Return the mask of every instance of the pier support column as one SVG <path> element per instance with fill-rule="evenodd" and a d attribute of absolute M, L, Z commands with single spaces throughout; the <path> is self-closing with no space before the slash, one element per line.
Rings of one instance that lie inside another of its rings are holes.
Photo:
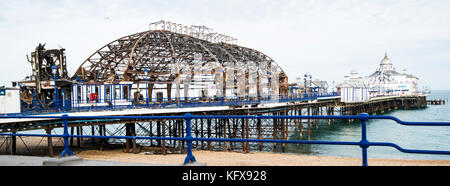
<path fill-rule="evenodd" d="M 69 147 L 73 147 L 73 141 L 74 137 L 71 137 L 69 143 Z M 76 133 L 74 131 L 75 127 L 71 127 L 71 129 L 70 134 L 73 135 Z"/>
<path fill-rule="evenodd" d="M 157 125 L 156 127 L 157 129 L 156 133 L 157 131 L 157 137 L 161 137 L 161 121 L 157 120 L 159 121 L 156 121 Z M 161 147 L 161 140 L 159 139 L 155 141 L 157 142 L 157 145 L 159 147 Z"/>
<path fill-rule="evenodd" d="M 207 134 L 208 138 L 211 138 L 211 119 L 207 119 Z M 207 149 L 210 150 L 211 150 L 211 141 L 207 141 Z"/>
<path fill-rule="evenodd" d="M 132 139 L 133 151 L 135 154 L 138 153 L 137 148 L 136 139 Z M 135 123 L 132 123 L 131 128 L 131 134 L 132 136 L 136 136 L 136 134 Z"/>
<path fill-rule="evenodd" d="M 287 136 L 286 138 L 286 125 L 285 120 L 287 119 L 281 119 L 281 136 L 282 140 L 286 140 Z M 282 151 L 285 152 L 286 152 L 286 144 L 284 143 L 282 143 Z M 284 116 L 287 114 L 284 112 L 280 113 Z"/>
<path fill-rule="evenodd" d="M 77 135 L 82 135 L 81 128 L 82 130 L 81 126 L 78 126 L 76 127 L 77 131 Z M 80 148 L 81 146 L 81 138 L 79 137 L 77 137 L 77 147 Z"/>
<path fill-rule="evenodd" d="M 246 139 L 245 136 L 245 126 L 244 122 L 245 124 L 244 120 L 246 119 L 242 118 L 241 121 L 241 137 L 242 139 Z M 244 142 L 242 142 L 242 152 L 245 153 L 246 151 L 246 143 Z"/>
<path fill-rule="evenodd" d="M 125 126 L 125 136 L 131 136 L 130 131 L 130 123 L 126 123 Z M 125 139 L 125 150 L 126 148 L 125 152 L 128 153 L 129 153 L 129 149 L 130 143 L 131 140 L 129 139 Z"/>
<path fill-rule="evenodd" d="M 16 136 L 10 136 L 11 140 L 10 147 L 11 151 L 11 155 L 16 155 Z M 10 133 L 15 134 L 17 133 L 14 131 Z"/>
<path fill-rule="evenodd" d="M 94 136 L 95 134 L 95 127 L 93 124 L 91 127 L 91 135 Z M 95 146 L 95 138 L 93 138 L 91 139 L 92 143 L 92 146 Z"/>
<path fill-rule="evenodd" d="M 48 143 L 48 155 L 51 157 L 53 157 L 53 148 L 52 137 L 48 136 L 50 137 L 47 137 Z M 51 130 L 52 130 L 51 128 L 47 128 L 46 130 L 46 134 L 49 135 L 51 135 Z"/>
<path fill-rule="evenodd" d="M 222 120 L 223 128 L 223 132 L 222 130 L 223 134 L 223 138 L 226 138 L 226 130 L 228 122 L 228 119 L 224 119 Z M 227 142 L 224 141 L 223 144 L 223 151 L 227 151 Z"/>
<path fill-rule="evenodd" d="M 245 121 L 246 125 L 245 123 L 246 133 L 245 131 L 246 135 L 246 139 L 249 139 L 249 122 L 247 118 Z M 246 153 L 249 153 L 250 151 L 249 142 L 244 143 L 247 145 L 245 145 L 246 147 Z"/>
<path fill-rule="evenodd" d="M 258 135 L 258 139 L 262 139 L 262 134 L 261 123 L 261 119 L 258 118 L 257 121 Z M 259 151 L 263 151 L 262 150 L 263 145 L 262 142 L 259 142 Z"/>
<path fill-rule="evenodd" d="M 102 151 L 104 150 L 104 140 L 102 137 L 100 140 L 100 145 L 99 150 Z M 103 129 L 102 125 L 98 125 L 98 129 L 99 131 L 98 132 L 101 137 L 103 134 Z"/>
<path fill-rule="evenodd" d="M 310 120 L 308 117 L 307 121 L 308 125 L 308 131 L 307 129 L 308 137 L 308 142 L 310 140 L 311 132 L 311 127 L 310 123 L 311 125 Z M 307 110 L 307 115 L 310 116 L 311 116 L 311 109 L 309 106 Z"/>
<path fill-rule="evenodd" d="M 204 122 L 203 124 L 204 119 L 200 119 L 200 134 L 201 138 L 204 138 Z M 200 141 L 201 145 L 201 146 L 202 151 L 205 147 L 204 141 Z"/>
<path fill-rule="evenodd" d="M 181 120 L 176 120 L 176 122 L 178 126 L 178 136 L 180 137 L 184 137 L 184 136 L 183 133 L 184 135 L 183 131 L 185 131 L 183 127 L 184 125 L 183 126 L 183 121 Z M 183 143 L 184 141 L 179 140 L 178 143 L 178 150 L 181 154 L 182 152 L 182 148 L 183 150 L 184 143 Z"/>
<path fill-rule="evenodd" d="M 148 124 L 149 122 L 149 135 L 148 133 L 149 137 L 153 137 L 153 126 L 152 128 L 153 124 L 153 121 L 149 121 Z M 153 146 L 153 140 L 150 140 L 150 146 Z"/>
<path fill-rule="evenodd" d="M 135 123 L 127 123 L 125 124 L 126 136 L 136 136 L 135 131 Z M 133 148 L 133 152 L 136 153 L 137 153 L 136 140 L 134 139 L 126 139 L 126 145 L 125 143 L 126 149 L 126 153 L 130 152 L 130 144 L 132 144 Z"/>
<path fill-rule="evenodd" d="M 198 119 L 195 119 L 191 120 L 191 126 L 192 132 L 190 133 L 193 133 L 195 137 L 199 137 L 198 128 Z M 192 143 L 192 147 L 195 148 L 199 147 L 198 146 L 198 143 L 200 142 L 197 141 L 193 141 Z"/>
<path fill-rule="evenodd" d="M 303 125 L 302 121 L 303 123 L 302 119 L 296 119 L 296 121 L 299 125 L 299 139 L 301 140 L 303 136 Z M 297 112 L 297 115 L 301 116 L 302 114 L 302 108 L 301 106 Z"/>
<path fill-rule="evenodd" d="M 162 137 L 166 137 L 166 122 L 164 119 L 162 122 Z M 166 155 L 166 141 L 164 140 L 162 140 L 162 154 L 165 155 Z"/>
<path fill-rule="evenodd" d="M 103 148 L 104 142 L 102 138 L 100 138 L 100 145 L 99 150 L 102 151 L 103 151 Z M 104 129 L 100 126 L 102 125 L 98 125 L 98 132 L 100 137 L 103 133 L 102 129 Z"/>
<path fill-rule="evenodd" d="M 278 119 L 274 118 L 273 121 L 273 139 L 277 139 L 278 138 L 277 135 L 278 130 L 277 132 L 278 124 Z M 276 152 L 277 151 L 276 147 L 277 149 L 277 143 L 273 143 L 273 152 Z M 273 115 L 278 115 L 278 113 L 273 113 Z"/>
<path fill-rule="evenodd" d="M 178 128 L 177 128 L 178 126 L 175 120 L 169 120 L 169 122 L 170 126 L 169 124 L 170 136 L 172 137 L 178 137 Z M 173 149 L 176 149 L 176 140 L 171 140 Z"/>
<path fill-rule="evenodd" d="M 289 129 L 290 123 L 293 121 L 290 119 L 285 119 L 285 140 L 288 140 L 289 138 Z M 285 114 L 285 116 L 288 116 L 290 114 L 288 109 L 287 111 L 286 109 Z M 286 148 L 285 146 L 285 151 L 288 151 L 288 147 L 287 144 L 285 144 Z"/>

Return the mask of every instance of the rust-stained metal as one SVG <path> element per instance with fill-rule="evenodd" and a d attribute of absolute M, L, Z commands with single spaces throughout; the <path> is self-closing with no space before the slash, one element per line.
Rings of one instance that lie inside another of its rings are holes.
<path fill-rule="evenodd" d="M 60 94 L 57 100 L 61 100 L 70 98 L 70 85 L 71 83 L 66 66 L 65 48 L 55 49 L 45 49 L 45 45 L 39 44 L 31 54 L 30 58 L 27 54 L 27 59 L 32 67 L 32 75 L 28 76 L 22 81 L 20 82 L 21 86 L 21 100 L 24 105 L 29 105 L 31 107 L 47 108 L 54 104 L 55 96 L 55 86 L 64 91 L 64 94 Z M 55 74 L 52 73 L 52 66 L 56 67 Z"/>

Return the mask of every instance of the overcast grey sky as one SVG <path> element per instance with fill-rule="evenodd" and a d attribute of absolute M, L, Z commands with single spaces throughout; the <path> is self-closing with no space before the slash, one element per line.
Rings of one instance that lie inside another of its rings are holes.
<path fill-rule="evenodd" d="M 31 67 L 24 56 L 30 53 L 39 42 L 46 43 L 47 48 L 66 48 L 69 72 L 71 76 L 81 63 L 94 52 L 106 44 L 120 37 L 147 30 L 149 23 L 164 20 L 187 25 L 204 25 L 218 32 L 238 38 L 239 45 L 256 49 L 268 55 L 276 61 L 288 75 L 291 82 L 297 77 L 309 72 L 316 78 L 327 80 L 331 86 L 333 80 L 339 82 L 352 70 L 356 70 L 362 75 L 368 75 L 375 71 L 385 52 L 389 55 L 398 71 L 404 69 L 420 78 L 420 86 L 430 86 L 434 89 L 450 89 L 450 28 L 450 0 L 444 0 L 344 0 L 315 1 L 311 0 L 300 1 L 290 0 L 230 0 L 226 1 L 200 0 L 138 0 L 134 1 L 116 0 L 77 0 L 49 1 L 16 0 L 0 2 L 0 53 L 1 57 L 0 85 L 10 86 L 12 80 L 21 80 L 26 76 L 31 74 Z"/>

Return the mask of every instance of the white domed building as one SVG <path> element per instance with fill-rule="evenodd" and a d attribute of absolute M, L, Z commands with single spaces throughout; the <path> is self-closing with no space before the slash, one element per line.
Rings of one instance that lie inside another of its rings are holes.
<path fill-rule="evenodd" d="M 393 66 L 392 62 L 389 57 L 385 53 L 385 57 L 381 60 L 379 68 L 372 74 L 366 77 L 365 80 L 368 84 L 370 89 L 370 97 L 387 96 L 410 95 L 418 93 L 417 83 L 419 79 L 415 76 L 406 73 L 406 70 L 403 70 L 402 73 L 397 72 Z"/>
<path fill-rule="evenodd" d="M 381 60 L 379 68 L 375 72 L 368 76 L 360 77 L 356 71 L 352 70 L 350 75 L 345 76 L 344 82 L 338 85 L 337 88 L 341 95 L 341 102 L 365 102 L 370 100 L 370 98 L 378 97 L 383 96 L 392 96 L 411 95 L 419 93 L 417 84 L 419 79 L 411 74 L 407 74 L 405 69 L 400 73 L 396 71 L 390 58 L 385 54 L 384 58 Z"/>

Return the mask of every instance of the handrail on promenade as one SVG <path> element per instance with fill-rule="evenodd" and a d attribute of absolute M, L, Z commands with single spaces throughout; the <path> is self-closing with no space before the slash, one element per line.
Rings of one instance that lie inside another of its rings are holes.
<path fill-rule="evenodd" d="M 286 116 L 232 115 L 196 116 L 198 115 L 185 114 L 184 116 L 70 116 L 66 114 L 59 116 L 34 116 L 30 115 L 20 116 L 0 116 L 0 119 L 9 118 L 33 118 L 62 119 L 63 123 L 64 131 L 62 135 L 42 134 L 32 134 L 0 133 L 0 136 L 23 136 L 46 137 L 60 137 L 64 139 L 64 150 L 61 152 L 60 157 L 73 156 L 73 152 L 69 148 L 68 141 L 68 137 L 96 138 L 119 139 L 140 139 L 163 140 L 181 140 L 187 142 L 187 155 L 185 159 L 184 164 L 195 162 L 196 160 L 192 153 L 192 141 L 211 141 L 234 142 L 247 142 L 270 143 L 283 143 L 306 144 L 346 145 L 350 145 L 359 146 L 362 150 L 362 166 L 368 166 L 367 157 L 367 149 L 371 146 L 383 146 L 392 147 L 402 152 L 406 153 L 437 154 L 450 155 L 450 151 L 427 150 L 405 149 L 394 143 L 384 142 L 370 142 L 367 138 L 367 134 L 366 121 L 373 119 L 379 119 L 392 120 L 402 125 L 411 126 L 450 126 L 450 122 L 409 122 L 403 121 L 393 116 L 373 116 L 363 113 L 359 115 L 341 116 Z M 294 140 L 258 139 L 221 138 L 202 138 L 192 137 L 191 130 L 191 119 L 210 119 L 212 118 L 231 118 L 254 119 L 357 119 L 361 121 L 361 139 L 359 142 L 337 141 L 316 141 Z M 68 119 L 183 119 L 186 123 L 186 137 L 155 137 L 133 136 L 107 136 L 85 135 L 70 135 L 68 131 Z"/>

